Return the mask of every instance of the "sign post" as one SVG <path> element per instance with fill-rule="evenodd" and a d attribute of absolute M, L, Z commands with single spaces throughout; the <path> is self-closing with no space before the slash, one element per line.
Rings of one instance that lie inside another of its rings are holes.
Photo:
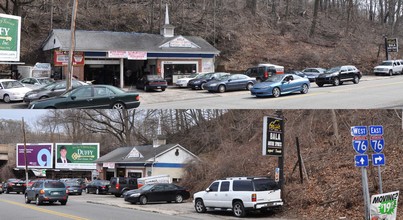
<path fill-rule="evenodd" d="M 370 202 L 368 184 L 367 170 L 366 167 L 368 166 L 369 162 L 368 155 L 364 154 L 367 151 L 368 147 L 368 141 L 366 137 L 368 132 L 367 131 L 367 126 L 355 126 L 351 127 L 351 134 L 353 137 L 352 144 L 354 149 L 358 154 L 359 155 L 355 155 L 355 166 L 360 167 L 361 167 L 362 177 L 362 182 L 364 201 L 365 219 L 369 219 L 370 214 L 369 207 Z"/>
<path fill-rule="evenodd" d="M 383 192 L 382 181 L 381 170 L 380 166 L 384 166 L 385 164 L 385 158 L 384 154 L 381 154 L 385 146 L 383 135 L 383 126 L 381 125 L 371 125 L 373 126 L 369 126 L 369 133 L 371 137 L 371 147 L 374 152 L 378 154 L 372 154 L 372 161 L 374 166 L 378 166 L 379 187 L 381 195 Z"/>

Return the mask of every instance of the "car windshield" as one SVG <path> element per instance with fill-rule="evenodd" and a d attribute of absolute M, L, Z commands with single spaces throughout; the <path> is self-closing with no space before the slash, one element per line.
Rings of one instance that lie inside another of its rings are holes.
<path fill-rule="evenodd" d="M 187 78 L 195 78 L 200 74 L 192 74 Z"/>
<path fill-rule="evenodd" d="M 55 86 L 61 84 L 59 83 L 64 83 L 65 85 L 65 82 L 56 82 L 49 84 L 43 87 L 43 89 L 50 90 L 54 88 Z"/>
<path fill-rule="evenodd" d="M 332 73 L 340 71 L 341 67 L 333 67 L 333 68 L 326 70 L 325 73 Z"/>
<path fill-rule="evenodd" d="M 154 187 L 154 185 L 148 184 L 147 184 L 143 186 L 139 189 L 144 190 L 149 190 Z"/>
<path fill-rule="evenodd" d="M 19 88 L 24 87 L 23 84 L 18 81 L 6 81 L 2 82 L 4 89 L 6 89 Z"/>
<path fill-rule="evenodd" d="M 390 61 L 385 61 L 380 64 L 382 66 L 391 66 L 394 64 Z"/>
<path fill-rule="evenodd" d="M 280 82 L 282 79 L 284 75 L 280 74 L 282 75 L 273 75 L 266 79 L 265 82 Z"/>
<path fill-rule="evenodd" d="M 54 82 L 55 82 L 53 79 L 49 78 L 41 78 L 37 80 L 39 81 L 39 83 L 43 85 L 47 84 L 46 85 L 53 83 Z"/>

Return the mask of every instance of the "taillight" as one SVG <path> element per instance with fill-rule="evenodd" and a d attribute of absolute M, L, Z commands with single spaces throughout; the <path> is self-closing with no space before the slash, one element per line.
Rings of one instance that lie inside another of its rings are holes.
<path fill-rule="evenodd" d="M 101 186 L 102 189 L 105 189 L 107 187 L 105 186 Z"/>
<path fill-rule="evenodd" d="M 66 190 L 66 194 L 69 194 L 69 190 L 67 188 Z"/>
<path fill-rule="evenodd" d="M 138 94 L 136 97 L 136 101 L 139 101 L 140 100 L 140 96 Z"/>
<path fill-rule="evenodd" d="M 257 200 L 257 195 L 256 194 L 252 194 L 252 199 L 251 197 L 252 201 L 252 202 L 256 202 Z"/>
<path fill-rule="evenodd" d="M 121 184 L 117 183 L 115 188 L 118 190 L 119 190 L 120 186 L 120 185 Z"/>
<path fill-rule="evenodd" d="M 9 186 L 13 186 L 15 184 L 13 183 L 8 183 Z"/>
<path fill-rule="evenodd" d="M 45 194 L 45 192 L 42 188 L 39 192 L 39 194 Z"/>
<path fill-rule="evenodd" d="M 264 72 L 264 77 L 267 78 L 269 77 L 267 76 L 269 76 L 267 71 Z"/>

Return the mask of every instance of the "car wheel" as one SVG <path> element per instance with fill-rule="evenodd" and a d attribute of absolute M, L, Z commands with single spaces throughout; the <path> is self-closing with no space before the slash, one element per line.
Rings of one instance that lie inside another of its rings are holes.
<path fill-rule="evenodd" d="M 121 194 L 114 194 L 116 198 L 117 197 L 121 197 Z"/>
<path fill-rule="evenodd" d="M 50 98 L 47 96 L 41 96 L 39 99 L 41 100 L 42 99 Z"/>
<path fill-rule="evenodd" d="M 147 203 L 147 197 L 145 196 L 141 196 L 139 200 L 140 200 L 140 204 L 142 205 L 146 205 Z"/>
<path fill-rule="evenodd" d="M 226 89 L 224 85 L 221 85 L 218 87 L 218 91 L 221 93 L 225 92 Z"/>
<path fill-rule="evenodd" d="M 6 94 L 5 94 L 3 98 L 3 101 L 6 103 L 10 103 L 11 99 L 10 101 L 10 96 Z"/>
<path fill-rule="evenodd" d="M 5 193 L 8 194 L 9 194 L 9 191 L 7 187 Z"/>
<path fill-rule="evenodd" d="M 195 209 L 197 213 L 205 213 L 206 211 L 206 207 L 205 207 L 202 199 L 197 199 L 195 202 Z"/>
<path fill-rule="evenodd" d="M 183 196 L 179 194 L 177 196 L 176 194 L 175 201 L 177 203 L 182 203 L 183 201 Z"/>
<path fill-rule="evenodd" d="M 302 87 L 301 93 L 304 94 L 308 93 L 309 88 L 307 84 L 303 84 Z"/>
<path fill-rule="evenodd" d="M 356 84 L 358 84 L 360 79 L 359 78 L 356 74 L 354 77 L 353 83 Z"/>
<path fill-rule="evenodd" d="M 125 105 L 123 103 L 119 102 L 118 102 L 114 104 L 113 103 L 112 109 L 125 109 Z"/>
<path fill-rule="evenodd" d="M 78 193 L 78 195 L 82 195 L 82 193 Z"/>
<path fill-rule="evenodd" d="M 148 91 L 148 87 L 146 86 L 144 86 L 144 91 L 147 92 Z"/>
<path fill-rule="evenodd" d="M 248 83 L 246 87 L 247 88 L 245 89 L 250 91 L 253 86 L 253 84 L 252 83 Z"/>
<path fill-rule="evenodd" d="M 99 195 L 100 194 L 99 189 L 96 189 L 96 194 Z"/>
<path fill-rule="evenodd" d="M 281 92 L 279 88 L 278 87 L 274 87 L 276 88 L 273 88 L 272 93 L 275 98 L 279 97 L 281 94 Z"/>
<path fill-rule="evenodd" d="M 36 203 L 37 207 L 38 206 L 42 204 L 42 203 L 39 198 L 39 196 L 36 196 L 36 201 L 35 199 Z"/>
<path fill-rule="evenodd" d="M 236 217 L 244 217 L 245 215 L 245 210 L 243 205 L 242 202 L 238 201 L 236 201 L 233 205 L 233 212 Z"/>
<path fill-rule="evenodd" d="M 205 83 L 202 83 L 200 87 L 203 91 L 204 89 L 204 87 Z"/>
<path fill-rule="evenodd" d="M 85 191 L 88 195 L 89 191 L 88 188 L 87 190 L 86 188 Z"/>
<path fill-rule="evenodd" d="M 66 205 L 67 204 L 67 200 L 63 201 L 60 201 L 61 205 Z"/>
<path fill-rule="evenodd" d="M 256 83 L 258 83 L 262 82 L 262 79 L 258 78 L 256 78 Z"/>
<path fill-rule="evenodd" d="M 25 203 L 27 204 L 31 203 L 31 200 L 29 200 L 27 195 L 25 195 Z"/>
<path fill-rule="evenodd" d="M 392 76 L 393 75 L 393 71 L 391 70 L 389 70 L 389 76 Z"/>
<path fill-rule="evenodd" d="M 163 91 L 164 91 L 167 89 L 165 88 L 160 89 Z"/>
<path fill-rule="evenodd" d="M 317 83 L 318 87 L 323 87 L 323 84 L 321 83 Z"/>
<path fill-rule="evenodd" d="M 333 85 L 335 86 L 339 86 L 340 85 L 340 81 L 338 77 L 335 77 L 333 81 Z"/>

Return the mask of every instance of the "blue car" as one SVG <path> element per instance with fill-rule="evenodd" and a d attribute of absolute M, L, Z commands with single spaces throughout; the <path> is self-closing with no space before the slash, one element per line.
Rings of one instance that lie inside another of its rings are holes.
<path fill-rule="evenodd" d="M 203 88 L 208 91 L 211 92 L 223 92 L 233 90 L 250 90 L 252 87 L 256 82 L 255 78 L 252 78 L 246 75 L 242 74 L 236 74 L 232 75 L 225 75 L 220 77 L 220 78 L 212 80 L 206 83 Z"/>
<path fill-rule="evenodd" d="M 251 89 L 251 95 L 258 97 L 262 97 L 271 96 L 278 97 L 282 94 L 287 94 L 296 92 L 300 92 L 303 94 L 307 94 L 310 86 L 310 82 L 308 78 L 303 78 L 297 75 L 293 74 L 282 74 L 280 75 L 274 75 L 270 77 L 265 81 L 261 83 L 254 85 Z"/>

